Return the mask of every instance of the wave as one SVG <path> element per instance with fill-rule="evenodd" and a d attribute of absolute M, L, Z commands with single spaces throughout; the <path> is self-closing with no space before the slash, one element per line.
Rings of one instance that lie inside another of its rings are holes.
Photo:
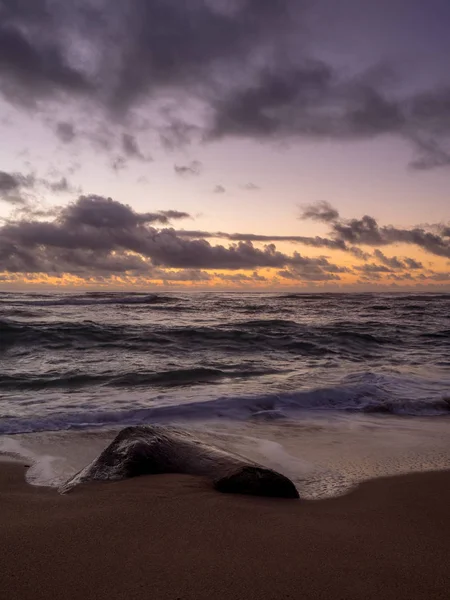
<path fill-rule="evenodd" d="M 450 329 L 439 329 L 421 332 L 414 327 L 409 329 L 367 320 L 364 324 L 353 322 L 338 322 L 329 324 L 313 325 L 286 319 L 262 319 L 228 322 L 215 326 L 179 325 L 147 323 L 140 318 L 127 323 L 103 323 L 87 320 L 73 322 L 69 321 L 32 322 L 0 317 L 1 351 L 14 347 L 31 350 L 38 345 L 40 349 L 60 350 L 71 349 L 79 351 L 94 349 L 111 349 L 137 351 L 159 351 L 164 347 L 191 352 L 208 348 L 212 351 L 229 352 L 256 352 L 261 353 L 273 351 L 306 356 L 322 356 L 340 354 L 346 359 L 357 360 L 403 348 L 406 342 L 411 349 L 428 350 L 432 340 L 436 350 L 439 345 L 445 353 L 450 335 Z M 185 309 L 175 304 L 168 307 L 174 314 Z"/>
<path fill-rule="evenodd" d="M 115 411 L 109 410 L 61 412 L 46 416 L 35 416 L 21 418 L 4 416 L 0 423 L 0 435 L 78 429 L 86 429 L 154 423 L 213 420 L 217 419 L 242 420 L 267 418 L 268 420 L 284 418 L 289 419 L 301 418 L 306 412 L 324 412 L 377 413 L 411 417 L 420 416 L 432 417 L 450 415 L 450 395 L 445 395 L 444 388 L 450 389 L 450 382 L 436 382 L 415 378 L 366 372 L 346 376 L 338 386 L 310 389 L 289 393 L 254 396 L 224 397 L 198 402 L 149 407 L 132 405 L 127 409 Z"/>
<path fill-rule="evenodd" d="M 54 307 L 61 306 L 84 306 L 107 305 L 151 305 L 156 304 L 177 302 L 180 299 L 170 296 L 164 296 L 156 294 L 129 294 L 125 295 L 121 294 L 112 294 L 93 293 L 77 296 L 71 296 L 60 298 L 55 298 L 35 300 L 28 300 L 15 301 L 11 303 L 22 305 L 39 306 L 50 306 Z"/>
<path fill-rule="evenodd" d="M 285 371 L 270 369 L 234 369 L 226 370 L 222 369 L 199 367 L 201 368 L 182 369 L 159 372 L 135 372 L 121 373 L 116 375 L 104 374 L 65 373 L 58 375 L 45 375 L 35 376 L 19 373 L 15 375 L 2 375 L 0 381 L 0 389 L 20 391 L 31 390 L 42 390 L 58 388 L 78 388 L 96 385 L 118 387 L 155 387 L 162 386 L 167 388 L 199 385 L 204 384 L 211 384 L 228 379 L 243 379 L 285 373 Z"/>

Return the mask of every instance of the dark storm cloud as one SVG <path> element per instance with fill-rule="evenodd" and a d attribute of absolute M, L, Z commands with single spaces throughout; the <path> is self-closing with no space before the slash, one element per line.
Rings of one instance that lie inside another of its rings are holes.
<path fill-rule="evenodd" d="M 0 8 L 2 15 L 0 34 L 0 72 L 6 82 L 15 86 L 14 92 L 17 98 L 26 100 L 31 90 L 38 96 L 43 97 L 63 91 L 96 95 L 116 108 L 125 109 L 149 94 L 171 86 L 184 86 L 210 78 L 209 69 L 230 61 L 239 62 L 263 43 L 269 42 L 273 30 L 278 31 L 287 20 L 285 11 L 290 4 L 289 0 L 245 0 L 235 3 L 234 10 L 223 10 L 216 1 L 200 2 L 191 0 L 181 3 L 175 0 L 131 0 L 112 4 L 103 0 L 93 3 L 88 0 L 76 0 L 68 5 L 61 0 L 50 3 L 45 0 L 25 0 L 21 3 L 3 0 Z M 71 53 L 71 41 L 91 49 L 90 70 Z"/>
<path fill-rule="evenodd" d="M 187 165 L 174 165 L 174 170 L 176 174 L 182 177 L 198 176 L 201 172 L 203 166 L 200 161 L 195 160 Z"/>
<path fill-rule="evenodd" d="M 398 228 L 390 225 L 381 227 L 373 216 L 366 215 L 359 219 L 344 219 L 340 217 L 338 211 L 327 204 L 320 203 L 308 207 L 301 215 L 301 219 L 311 219 L 328 224 L 331 226 L 330 238 L 345 245 L 350 244 L 354 246 L 385 246 L 400 243 L 414 245 L 431 254 L 444 257 L 450 257 L 450 240 L 446 234 L 448 227 L 440 225 L 431 225 L 428 230 L 423 227 L 416 227 L 409 229 Z"/>
<path fill-rule="evenodd" d="M 2 83 L 1 90 L 7 98 L 23 104 L 33 104 L 37 97 L 51 97 L 59 92 L 65 92 L 76 95 L 89 93 L 92 89 L 92 84 L 82 72 L 71 66 L 64 49 L 56 37 L 52 38 L 51 33 L 55 29 L 51 22 L 52 16 L 44 21 L 43 25 L 49 35 L 41 36 L 36 29 L 36 12 L 32 10 L 28 12 L 17 10 L 17 3 L 9 2 L 3 2 L 0 6 L 2 17 L 0 24 L 0 75 Z M 45 10 L 45 3 L 38 0 L 41 10 Z"/>
<path fill-rule="evenodd" d="M 168 99 L 167 104 L 186 105 L 192 100 L 203 105 L 202 118 L 190 124 L 181 112 L 166 111 L 166 123 L 155 125 L 163 144 L 171 148 L 187 143 L 193 138 L 212 140 L 232 136 L 262 139 L 303 137 L 309 139 L 370 139 L 383 134 L 395 135 L 410 142 L 417 155 L 411 167 L 419 169 L 450 165 L 447 146 L 450 136 L 450 86 L 447 81 L 429 90 L 400 94 L 397 88 L 378 75 L 371 65 L 361 66 L 359 75 L 342 73 L 329 63 L 314 57 L 307 47 L 314 38 L 314 30 L 304 33 L 305 14 L 314 14 L 314 6 L 302 0 L 237 0 L 233 2 L 186 0 L 126 0 L 119 2 L 76 0 L 69 2 L 62 0 L 0 0 L 0 93 L 11 102 L 28 106 L 48 101 L 89 100 L 112 124 L 154 100 Z M 63 143 L 72 141 L 76 133 L 69 123 L 61 122 L 56 125 L 56 133 Z M 124 153 L 139 159 L 141 153 L 130 137 L 125 143 Z"/>
<path fill-rule="evenodd" d="M 76 202 L 57 210 L 53 220 L 37 220 L 32 218 L 6 222 L 0 229 L 0 263 L 5 271 L 17 272 L 78 273 L 90 268 L 94 272 L 147 272 L 156 268 L 173 268 L 187 270 L 215 269 L 220 270 L 254 270 L 261 267 L 293 269 L 292 273 L 319 280 L 321 272 L 327 273 L 324 279 L 337 278 L 335 274 L 345 271 L 323 257 L 310 259 L 294 252 L 291 256 L 278 251 L 274 244 L 267 244 L 261 250 L 248 241 L 233 243 L 226 247 L 222 245 L 211 245 L 206 239 L 187 239 L 179 236 L 174 229 L 155 229 L 154 223 L 164 224 L 171 220 L 185 218 L 190 215 L 177 211 L 164 211 L 139 214 L 130 207 L 108 198 L 92 196 L 81 196 Z"/>
<path fill-rule="evenodd" d="M 94 195 L 82 196 L 75 202 L 62 209 L 59 218 L 59 222 L 65 225 L 71 225 L 75 226 L 84 225 L 96 228 L 123 228 L 134 227 L 144 224 L 155 223 L 168 224 L 170 220 L 183 219 L 191 217 L 188 213 L 176 211 L 161 211 L 154 213 L 137 213 L 130 207 L 112 199 Z"/>

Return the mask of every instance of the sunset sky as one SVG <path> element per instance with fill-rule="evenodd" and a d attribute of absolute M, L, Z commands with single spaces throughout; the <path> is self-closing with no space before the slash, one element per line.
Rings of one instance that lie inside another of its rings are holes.
<path fill-rule="evenodd" d="M 0 289 L 121 289 L 184 288 L 203 289 L 363 291 L 406 290 L 450 291 L 450 1 L 444 0 L 178 0 L 0 0 Z"/>

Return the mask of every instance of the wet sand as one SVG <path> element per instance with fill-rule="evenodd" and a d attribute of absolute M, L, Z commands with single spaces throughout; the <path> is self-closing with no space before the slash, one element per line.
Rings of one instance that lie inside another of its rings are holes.
<path fill-rule="evenodd" d="M 115 600 L 153 599 L 170 600 L 236 599 L 263 600 L 303 599 L 426 600 L 450 598 L 450 472 L 427 473 L 374 480 L 363 484 L 348 495 L 323 501 L 280 500 L 226 495 L 215 492 L 206 480 L 182 475 L 148 476 L 120 482 L 87 484 L 62 497 L 52 489 L 32 487 L 24 482 L 24 466 L 5 462 L 0 465 L 0 589 L 3 597 L 12 599 Z"/>

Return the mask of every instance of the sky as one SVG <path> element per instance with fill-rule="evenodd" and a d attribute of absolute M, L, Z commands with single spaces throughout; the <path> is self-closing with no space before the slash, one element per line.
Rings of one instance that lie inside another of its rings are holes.
<path fill-rule="evenodd" d="M 334 291 L 450 291 L 450 35 L 450 3 L 446 0 L 231 0 L 71 0 L 0 0 L 0 290 L 192 289 Z"/>

